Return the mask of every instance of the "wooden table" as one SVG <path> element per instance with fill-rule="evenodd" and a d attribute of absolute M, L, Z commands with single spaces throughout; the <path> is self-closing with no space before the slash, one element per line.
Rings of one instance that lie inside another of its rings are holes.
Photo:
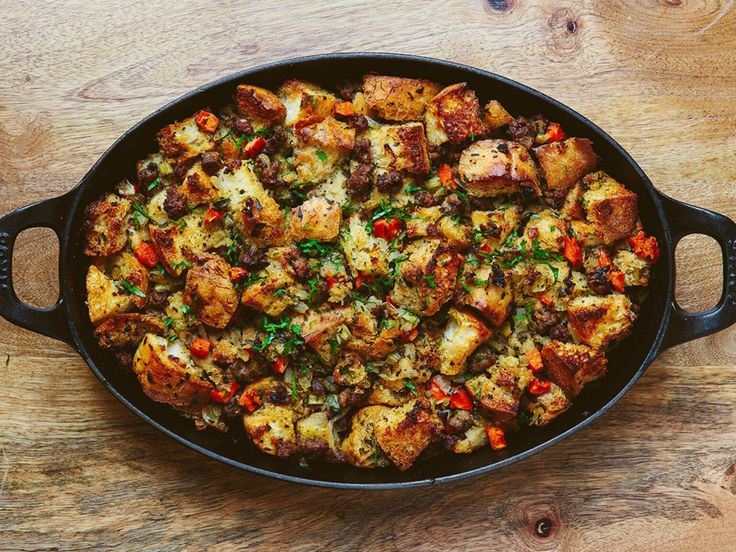
<path fill-rule="evenodd" d="M 0 549 L 104 549 L 413 550 L 733 550 L 736 527 L 736 328 L 663 353 L 634 388 L 606 417 L 558 446 L 501 472 L 440 488 L 377 493 L 341 492 L 300 487 L 243 473 L 207 459 L 161 436 L 111 397 L 70 347 L 0 322 Z M 341 2 L 227 2 L 220 12 L 202 2 L 83 3 L 0 2 L 0 213 L 69 190 L 113 140 L 147 113 L 192 88 L 245 67 L 301 54 L 354 50 L 395 51 L 435 56 L 489 69 L 542 90 L 591 118 L 624 145 L 663 192 L 736 218 L 736 15 L 732 0 L 563 1 L 481 0 Z M 721 291 L 718 247 L 710 239 L 689 238 L 678 250 L 678 296 L 685 307 L 702 308 L 712 305 Z M 25 233 L 15 259 L 21 297 L 46 306 L 54 301 L 56 241 L 48 231 Z M 553 531 L 544 539 L 534 535 L 535 523 L 549 517 Z"/>

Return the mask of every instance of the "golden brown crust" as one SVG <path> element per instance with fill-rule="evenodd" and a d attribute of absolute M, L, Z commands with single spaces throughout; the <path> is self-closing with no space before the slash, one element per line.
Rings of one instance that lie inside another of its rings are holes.
<path fill-rule="evenodd" d="M 431 100 L 426 108 L 425 119 L 430 144 L 438 145 L 447 141 L 454 144 L 459 144 L 485 134 L 487 130 L 482 118 L 478 99 L 474 91 L 468 88 L 466 83 L 458 83 L 446 87 Z"/>
<path fill-rule="evenodd" d="M 562 389 L 570 399 L 578 395 L 586 383 L 599 379 L 605 375 L 607 362 L 605 355 L 584 345 L 577 345 L 553 340 L 543 347 L 541 353 L 544 364 L 545 375 Z"/>
<path fill-rule="evenodd" d="M 206 325 L 220 329 L 225 328 L 232 318 L 238 306 L 238 295 L 228 275 L 228 266 L 225 260 L 217 255 L 208 255 L 204 257 L 203 262 L 190 268 L 187 274 L 184 301 L 191 306 L 193 314 Z"/>
<path fill-rule="evenodd" d="M 410 468 L 418 457 L 428 446 L 439 429 L 431 407 L 426 399 L 419 399 L 401 407 L 385 408 L 378 413 L 375 419 L 375 434 L 376 440 L 383 451 L 399 470 L 404 471 Z"/>
<path fill-rule="evenodd" d="M 491 266 L 482 266 L 474 271 L 472 284 L 469 292 L 462 293 L 458 292 L 457 303 L 466 305 L 477 310 L 496 327 L 500 327 L 507 319 L 511 312 L 513 297 L 510 278 L 506 278 L 502 272 L 498 271 L 495 275 Z"/>
<path fill-rule="evenodd" d="M 453 307 L 448 310 L 449 320 L 445 328 L 439 345 L 440 357 L 440 372 L 445 375 L 453 376 L 461 373 L 464 369 L 465 363 L 468 358 L 478 346 L 491 336 L 492 332 L 481 319 L 468 310 L 461 310 Z"/>
<path fill-rule="evenodd" d="M 137 313 L 124 313 L 114 315 L 97 327 L 94 334 L 102 348 L 120 348 L 137 344 L 149 333 L 159 335 L 164 333 L 164 323 L 159 316 Z"/>
<path fill-rule="evenodd" d="M 126 246 L 128 237 L 126 232 L 128 220 L 132 205 L 130 201 L 111 193 L 89 204 L 85 212 L 85 246 L 84 253 L 89 256 L 109 256 L 119 252 Z"/>
<path fill-rule="evenodd" d="M 363 78 L 363 91 L 367 108 L 371 116 L 391 121 L 407 122 L 408 121 L 421 121 L 427 103 L 440 92 L 441 86 L 430 81 L 419 79 L 367 74 Z"/>
<path fill-rule="evenodd" d="M 587 219 L 595 228 L 598 235 L 605 244 L 609 245 L 632 234 L 638 218 L 638 200 L 637 195 L 603 172 L 599 172 L 584 177 L 584 183 L 589 189 L 583 194 L 583 203 L 587 212 Z"/>
<path fill-rule="evenodd" d="M 178 244 L 180 234 L 177 226 L 173 224 L 163 227 L 151 226 L 149 230 L 152 243 L 160 262 L 169 273 L 175 276 L 181 275 L 185 267 L 185 259 Z"/>
<path fill-rule="evenodd" d="M 531 155 L 525 147 L 515 142 L 494 139 L 478 141 L 472 144 L 462 152 L 458 167 L 459 173 L 469 194 L 478 197 L 488 197 L 524 191 L 537 197 L 541 194 L 539 183 L 538 170 Z"/>
<path fill-rule="evenodd" d="M 567 312 L 570 322 L 570 326 L 575 336 L 584 343 L 596 349 L 602 349 L 628 335 L 631 330 L 635 316 L 631 309 L 631 302 L 624 294 L 613 294 L 601 297 L 597 296 L 588 296 L 575 298 L 567 305 Z"/>
<path fill-rule="evenodd" d="M 583 138 L 570 138 L 563 141 L 550 143 L 534 148 L 538 161 L 547 184 L 545 195 L 545 199 L 555 206 L 560 206 L 570 189 L 585 175 L 595 170 L 597 163 L 597 158 L 593 150 L 591 141 Z"/>
<path fill-rule="evenodd" d="M 513 118 L 499 102 L 495 100 L 491 100 L 485 105 L 484 110 L 483 118 L 486 125 L 491 132 L 505 126 L 512 122 Z"/>
<path fill-rule="evenodd" d="M 217 197 L 218 191 L 207 174 L 202 168 L 201 163 L 196 163 L 188 172 L 185 177 L 183 184 L 178 187 L 178 191 L 186 198 L 188 203 L 195 206 L 208 202 Z"/>
<path fill-rule="evenodd" d="M 238 112 L 242 115 L 267 127 L 269 127 L 283 123 L 286 116 L 286 108 L 276 95 L 272 92 L 263 88 L 251 85 L 241 84 L 236 89 L 235 98 L 235 102 Z"/>

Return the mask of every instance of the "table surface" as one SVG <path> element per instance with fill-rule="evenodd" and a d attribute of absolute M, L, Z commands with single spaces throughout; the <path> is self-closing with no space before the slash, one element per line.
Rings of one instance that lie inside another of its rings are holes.
<path fill-rule="evenodd" d="M 375 493 L 313 489 L 246 474 L 203 457 L 161 436 L 111 397 L 70 347 L 0 321 L 0 549 L 150 549 L 404 550 L 732 550 L 736 518 L 736 330 L 730 330 L 663 352 L 636 386 L 602 419 L 552 449 L 497 473 L 439 488 Z M 364 2 L 225 2 L 219 11 L 202 2 L 1 2 L 0 13 L 0 213 L 69 190 L 118 135 L 157 107 L 200 85 L 249 66 L 303 54 L 357 50 L 392 51 L 435 56 L 491 70 L 544 91 L 597 122 L 627 149 L 662 192 L 736 218 L 736 13 L 734 1 L 698 0 L 637 1 L 403 0 Z M 703 236 L 685 239 L 678 250 L 678 298 L 688 308 L 705 309 L 716 302 L 721 290 L 720 255 L 715 242 Z M 58 292 L 55 263 L 58 247 L 51 231 L 32 230 L 20 237 L 14 270 L 19 295 L 32 304 L 50 305 Z M 553 524 L 548 538 L 535 536 L 535 522 L 546 516 Z"/>

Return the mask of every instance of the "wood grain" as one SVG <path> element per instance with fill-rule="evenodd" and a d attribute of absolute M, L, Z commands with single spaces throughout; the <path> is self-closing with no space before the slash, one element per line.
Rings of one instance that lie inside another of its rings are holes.
<path fill-rule="evenodd" d="M 638 384 L 607 416 L 562 444 L 502 472 L 441 488 L 377 493 L 339 492 L 295 486 L 243 473 L 204 458 L 162 437 L 113 400 L 70 347 L 0 322 L 0 550 L 208 549 L 297 550 L 732 550 L 736 512 L 736 329 L 664 352 Z M 591 118 L 627 148 L 662 192 L 736 217 L 736 11 L 733 0 L 600 1 L 542 0 L 400 0 L 364 2 L 222 2 L 220 10 L 205 2 L 2 2 L 0 14 L 0 213 L 69 190 L 116 137 L 152 110 L 192 88 L 245 67 L 296 55 L 347 50 L 397 51 L 435 56 L 489 69 L 542 90 Z M 678 297 L 691 308 L 710 305 L 720 287 L 719 258 L 705 240 L 688 240 L 678 251 Z M 47 305 L 55 296 L 54 238 L 43 232 L 24 239 L 16 255 L 15 277 L 22 298 Z M 545 517 L 553 524 L 548 538 L 537 537 L 534 526 Z"/>

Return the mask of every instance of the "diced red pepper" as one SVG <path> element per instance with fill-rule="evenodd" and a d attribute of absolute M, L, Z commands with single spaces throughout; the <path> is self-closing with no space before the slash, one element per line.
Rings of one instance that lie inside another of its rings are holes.
<path fill-rule="evenodd" d="M 229 279 L 234 282 L 239 282 L 243 280 L 248 277 L 249 273 L 247 269 L 240 267 L 231 267 L 228 271 Z"/>
<path fill-rule="evenodd" d="M 625 292 L 625 276 L 623 272 L 619 270 L 614 270 L 609 273 L 609 278 L 612 288 L 621 293 Z"/>
<path fill-rule="evenodd" d="M 444 391 L 440 385 L 433 380 L 428 383 L 428 391 L 431 398 L 437 403 L 442 402 L 450 398 L 450 395 Z"/>
<path fill-rule="evenodd" d="M 190 347 L 190 351 L 192 355 L 198 358 L 203 359 L 207 357 L 210 353 L 211 343 L 207 340 L 199 337 L 195 338 Z"/>
<path fill-rule="evenodd" d="M 384 219 L 380 219 L 374 222 L 373 229 L 373 234 L 377 237 L 385 239 L 388 231 L 388 222 Z"/>
<path fill-rule="evenodd" d="M 258 136 L 249 142 L 243 147 L 243 151 L 248 158 L 253 158 L 260 154 L 264 148 L 266 144 L 265 138 Z"/>
<path fill-rule="evenodd" d="M 469 395 L 466 390 L 462 389 L 454 389 L 455 392 L 450 395 L 450 402 L 449 404 L 450 408 L 457 409 L 472 411 L 473 409 L 473 403 Z"/>
<path fill-rule="evenodd" d="M 487 436 L 489 442 L 489 446 L 494 450 L 500 450 L 506 448 L 507 444 L 504 431 L 501 427 L 497 426 L 486 426 L 484 429 Z"/>
<path fill-rule="evenodd" d="M 612 262 L 608 254 L 602 249 L 598 249 L 597 253 L 598 255 L 598 263 L 600 267 L 604 267 L 609 266 L 609 268 L 612 264 Z"/>
<path fill-rule="evenodd" d="M 249 387 L 244 390 L 238 401 L 240 405 L 245 407 L 249 412 L 252 412 L 262 405 L 262 401 L 255 391 L 252 387 Z"/>
<path fill-rule="evenodd" d="M 546 380 L 541 380 L 534 378 L 530 383 L 528 387 L 529 392 L 534 395 L 541 395 L 547 393 L 551 388 L 551 382 Z"/>
<path fill-rule="evenodd" d="M 646 236 L 645 231 L 640 231 L 634 236 L 628 239 L 629 243 L 634 253 L 641 258 L 653 264 L 656 263 L 660 255 L 660 249 L 656 237 L 652 236 Z"/>
<path fill-rule="evenodd" d="M 573 267 L 578 267 L 582 265 L 583 261 L 583 253 L 579 243 L 575 238 L 568 236 L 564 237 L 563 255 Z"/>
<path fill-rule="evenodd" d="M 350 102 L 340 102 L 335 104 L 334 109 L 335 113 L 342 116 L 351 116 L 355 114 L 354 105 Z"/>
<path fill-rule="evenodd" d="M 546 293 L 542 293 L 542 294 L 538 296 L 539 301 L 546 307 L 549 308 L 553 308 L 554 306 L 554 300 Z"/>
<path fill-rule="evenodd" d="M 204 219 L 205 224 L 212 224 L 220 221 L 223 217 L 223 213 L 217 209 L 213 206 L 209 206 L 205 214 Z"/>
<path fill-rule="evenodd" d="M 219 119 L 213 114 L 209 112 L 202 110 L 195 115 L 195 122 L 199 128 L 203 131 L 208 133 L 212 133 L 216 130 L 219 123 Z"/>
<path fill-rule="evenodd" d="M 389 304 L 395 306 L 393 307 L 398 307 L 398 305 L 390 295 L 387 295 L 385 298 L 385 302 Z"/>
<path fill-rule="evenodd" d="M 232 382 L 228 390 L 223 394 L 222 390 L 217 389 L 213 389 L 210 393 L 210 397 L 214 402 L 223 403 L 227 403 L 234 395 L 241 386 L 236 382 Z"/>
<path fill-rule="evenodd" d="M 457 189 L 457 185 L 454 179 L 453 173 L 451 165 L 442 163 L 439 168 L 438 173 L 441 184 L 451 191 Z"/>
<path fill-rule="evenodd" d="M 134 252 L 135 256 L 140 263 L 149 268 L 155 267 L 159 261 L 157 253 L 151 244 L 147 242 L 142 242 L 135 248 Z"/>
<path fill-rule="evenodd" d="M 377 237 L 385 239 L 387 242 L 392 240 L 402 231 L 402 223 L 400 219 L 394 217 L 390 219 L 380 219 L 376 221 L 373 226 L 373 234 Z"/>
<path fill-rule="evenodd" d="M 550 142 L 563 141 L 566 137 L 566 136 L 560 124 L 553 122 L 548 125 L 546 132 L 547 141 Z"/>
<path fill-rule="evenodd" d="M 401 231 L 403 227 L 402 221 L 398 218 L 394 217 L 388 220 L 388 229 L 386 237 L 387 241 L 393 240 Z"/>
<path fill-rule="evenodd" d="M 535 347 L 531 349 L 526 353 L 529 368 L 535 373 L 540 372 L 544 367 L 542 357 L 540 351 Z"/>
<path fill-rule="evenodd" d="M 489 244 L 485 243 L 478 247 L 478 250 L 486 254 L 490 254 L 491 252 L 491 248 Z"/>
<path fill-rule="evenodd" d="M 333 288 L 334 286 L 338 281 L 334 276 L 330 275 L 326 278 L 326 281 L 328 289 L 328 290 Z"/>
<path fill-rule="evenodd" d="M 273 371 L 278 374 L 282 374 L 285 370 L 288 364 L 288 360 L 285 357 L 279 356 L 273 365 Z"/>
<path fill-rule="evenodd" d="M 417 338 L 419 331 L 417 327 L 415 327 L 408 331 L 401 334 L 400 337 L 400 341 L 403 343 L 408 343 L 412 342 Z"/>
<path fill-rule="evenodd" d="M 368 275 L 358 274 L 358 275 L 355 280 L 354 285 L 355 285 L 355 289 L 358 290 L 362 289 L 364 283 L 368 283 L 369 285 L 372 281 L 372 277 Z"/>

